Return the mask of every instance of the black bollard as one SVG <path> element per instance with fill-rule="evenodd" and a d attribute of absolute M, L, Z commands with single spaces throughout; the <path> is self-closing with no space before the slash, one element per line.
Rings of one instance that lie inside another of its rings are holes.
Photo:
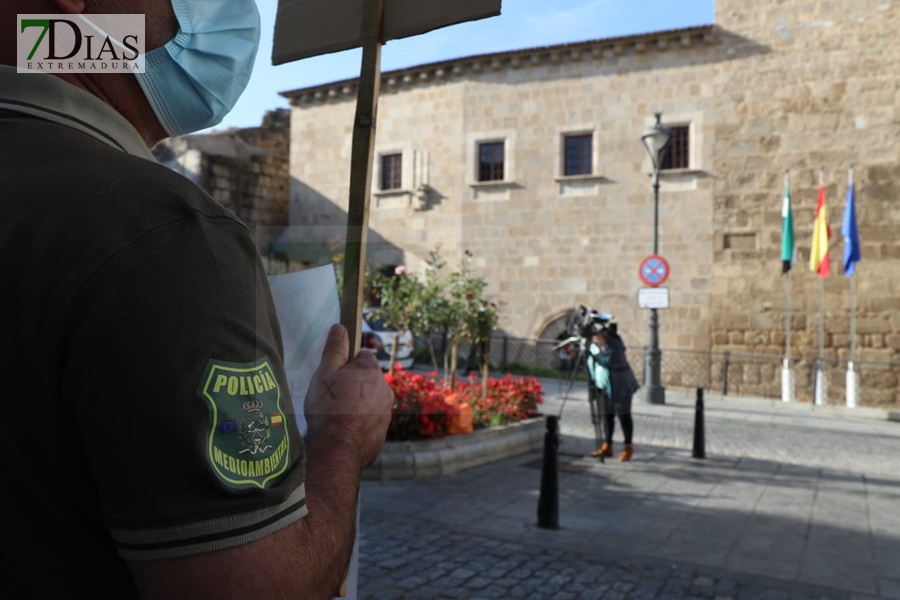
<path fill-rule="evenodd" d="M 558 426 L 558 416 L 547 416 L 541 477 L 541 486 L 537 512 L 537 523 L 539 527 L 547 529 L 559 529 L 558 478 L 558 447 L 559 443 Z"/>
<path fill-rule="evenodd" d="M 697 388 L 695 416 L 694 433 L 692 458 L 705 458 L 705 444 L 704 427 L 703 404 L 703 388 Z"/>

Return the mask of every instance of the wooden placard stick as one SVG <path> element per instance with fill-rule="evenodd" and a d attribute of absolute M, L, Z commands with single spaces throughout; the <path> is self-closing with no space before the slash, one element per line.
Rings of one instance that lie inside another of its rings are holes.
<path fill-rule="evenodd" d="M 380 67 L 384 0 L 364 0 L 363 29 L 363 54 L 357 96 L 356 113 L 352 137 L 351 165 L 344 267 L 343 287 L 340 302 L 341 321 L 348 331 L 353 354 L 359 351 L 361 343 L 360 329 L 362 314 L 371 184 L 378 100 L 381 76 Z"/>
<path fill-rule="evenodd" d="M 368 230 L 368 224 L 373 158 L 381 74 L 380 65 L 384 8 L 384 0 L 364 0 L 363 29 L 363 51 L 357 96 L 356 111 L 352 135 L 351 166 L 344 264 L 343 288 L 340 300 L 341 321 L 348 331 L 352 356 L 359 352 L 361 345 L 361 326 Z M 348 598 L 348 578 L 344 578 L 335 598 Z"/>

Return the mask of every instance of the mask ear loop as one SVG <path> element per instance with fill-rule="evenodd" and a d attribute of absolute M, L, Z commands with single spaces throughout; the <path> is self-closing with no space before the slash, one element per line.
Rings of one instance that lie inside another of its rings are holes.
<path fill-rule="evenodd" d="M 127 47 L 121 42 L 110 35 L 82 13 L 77 13 L 74 16 L 83 22 L 95 32 L 109 40 L 115 48 L 124 54 L 128 52 L 132 52 L 136 49 Z M 127 61 L 136 63 L 136 68 L 131 71 L 143 73 L 145 70 L 145 53 L 138 53 L 137 58 Z"/>

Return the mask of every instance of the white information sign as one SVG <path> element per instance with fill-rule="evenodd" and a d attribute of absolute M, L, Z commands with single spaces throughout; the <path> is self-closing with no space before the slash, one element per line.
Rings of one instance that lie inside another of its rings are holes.
<path fill-rule="evenodd" d="M 660 309 L 669 308 L 669 289 L 666 287 L 646 287 L 638 289 L 638 304 L 639 308 L 656 309 Z"/>

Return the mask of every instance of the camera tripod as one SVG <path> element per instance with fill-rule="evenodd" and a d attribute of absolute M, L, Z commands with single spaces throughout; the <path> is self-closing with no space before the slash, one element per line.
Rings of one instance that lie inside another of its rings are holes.
<path fill-rule="evenodd" d="M 561 419 L 568 399 L 578 372 L 583 372 L 586 377 L 586 383 L 588 391 L 588 400 L 591 416 L 591 421 L 594 428 L 596 447 L 600 447 L 604 439 L 603 418 L 604 414 L 600 404 L 602 400 L 599 392 L 594 385 L 587 366 L 588 339 L 581 335 L 573 334 L 553 347 L 555 352 L 571 344 L 577 344 L 578 349 L 576 355 L 570 364 L 567 384 L 557 419 Z M 599 456 L 600 462 L 605 462 L 605 456 Z"/>

